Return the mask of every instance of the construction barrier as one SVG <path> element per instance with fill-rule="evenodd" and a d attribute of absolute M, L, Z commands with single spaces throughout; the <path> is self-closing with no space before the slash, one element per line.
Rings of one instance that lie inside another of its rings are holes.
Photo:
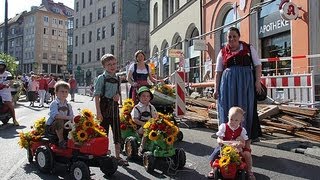
<path fill-rule="evenodd" d="M 181 71 L 176 71 L 175 77 L 176 89 L 176 101 L 175 106 L 176 112 L 176 116 L 181 116 L 185 115 L 186 110 L 185 97 L 186 92 L 185 91 L 185 72 Z"/>
<path fill-rule="evenodd" d="M 267 88 L 267 92 L 268 96 L 277 101 L 282 102 L 291 102 L 292 104 L 299 103 L 299 105 L 312 106 L 315 104 L 315 99 L 314 73 L 308 74 L 299 74 L 289 75 L 267 76 L 262 76 L 261 81 Z"/>

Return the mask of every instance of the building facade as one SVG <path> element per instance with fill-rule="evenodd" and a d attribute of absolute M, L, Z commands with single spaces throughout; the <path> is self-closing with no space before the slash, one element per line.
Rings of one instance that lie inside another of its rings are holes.
<path fill-rule="evenodd" d="M 22 67 L 23 53 L 23 16 L 26 12 L 26 11 L 19 14 L 12 18 L 8 21 L 8 27 L 9 31 L 8 36 L 8 54 L 16 58 L 16 61 L 18 65 L 18 68 L 19 72 L 17 73 L 21 72 L 23 65 Z M 0 25 L 0 52 L 4 52 L 4 23 Z"/>
<path fill-rule="evenodd" d="M 10 28 L 11 34 L 9 37 L 9 54 L 16 58 L 19 63 L 19 68 L 21 73 L 28 73 L 33 70 L 36 73 L 50 73 L 61 76 L 64 75 L 62 71 L 66 68 L 67 62 L 67 27 L 68 23 L 67 18 L 73 15 L 73 10 L 60 3 L 54 3 L 53 0 L 42 0 L 42 4 L 39 6 L 33 6 L 29 12 L 24 12 L 9 20 L 12 24 Z M 1 29 L 0 34 L 2 34 Z"/>
<path fill-rule="evenodd" d="M 100 61 L 100 59 L 104 54 L 109 53 L 114 54 L 118 60 L 118 65 L 121 69 L 128 61 L 132 60 L 134 53 L 137 49 L 142 49 L 148 52 L 148 38 L 149 22 L 148 13 L 149 1 L 137 1 L 123 0 L 117 1 L 101 0 L 97 1 L 89 0 L 76 0 L 75 3 L 74 26 L 73 35 L 73 70 L 79 83 L 88 85 L 93 82 L 93 79 L 104 71 Z"/>
<path fill-rule="evenodd" d="M 249 14 L 251 10 L 257 11 L 238 23 L 232 25 L 239 27 L 241 34 L 241 39 L 253 45 L 258 51 L 261 58 L 290 57 L 314 54 L 320 54 L 320 47 L 314 43 L 320 41 L 319 26 L 320 22 L 319 19 L 320 15 L 319 11 L 320 5 L 319 1 L 312 1 L 308 0 L 304 1 L 292 0 L 300 9 L 298 9 L 299 17 L 294 20 L 286 20 L 281 17 L 279 9 L 279 4 L 281 4 L 281 0 L 276 0 L 271 3 L 265 3 L 268 1 L 254 0 L 241 1 L 245 3 L 241 5 L 234 5 L 240 1 L 230 0 L 210 1 L 208 0 L 204 2 L 203 14 L 204 28 L 204 33 L 211 32 L 220 27 L 234 21 L 235 19 L 243 17 Z M 318 70 L 318 68 L 310 69 L 311 66 L 319 66 L 319 59 L 305 59 L 294 60 L 289 58 L 288 60 L 275 62 L 263 62 L 263 75 L 298 73 L 309 72 L 312 70 Z M 209 52 L 205 55 L 210 57 L 214 61 L 221 47 L 225 44 L 226 40 L 225 34 L 228 27 L 222 30 L 211 33 L 206 38 Z M 260 7 L 254 9 L 255 5 Z"/>
<path fill-rule="evenodd" d="M 173 80 L 171 76 L 174 71 L 179 68 L 179 63 L 181 58 L 186 60 L 189 65 L 188 77 L 188 81 L 193 82 L 198 82 L 200 79 L 200 75 L 203 70 L 202 65 L 203 63 L 201 59 L 201 52 L 194 49 L 193 38 L 198 37 L 201 33 L 201 7 L 202 1 L 196 0 L 151 0 L 150 7 L 150 42 L 151 58 L 157 62 L 157 72 L 160 77 L 169 77 Z M 171 56 L 169 52 L 171 49 L 180 51 L 184 55 L 180 57 L 174 56 L 176 57 Z"/>
<path fill-rule="evenodd" d="M 281 17 L 279 6 L 290 1 L 286 1 L 276 0 L 272 2 L 265 0 L 249 0 L 245 1 L 231 0 L 223 0 L 215 1 L 205 0 L 203 6 L 203 15 L 204 33 L 209 34 L 205 37 L 208 47 L 208 52 L 204 53 L 204 57 L 212 59 L 213 65 L 221 48 L 226 42 L 226 32 L 228 27 L 218 30 L 223 26 L 227 25 L 242 17 L 247 17 L 236 23 L 231 24 L 240 29 L 241 39 L 242 40 L 251 44 L 256 48 L 262 60 L 262 72 L 264 76 L 273 75 L 296 74 L 315 72 L 319 72 L 319 58 L 305 58 L 306 55 L 311 55 L 320 54 L 320 46 L 316 44 L 320 41 L 320 14 L 319 10 L 320 6 L 320 2 L 309 0 L 304 1 L 292 0 L 290 2 L 295 4 L 297 9 L 288 10 L 288 14 L 294 15 L 298 14 L 297 18 L 290 20 Z M 316 99 L 320 101 L 320 85 L 315 79 L 315 89 Z M 265 59 L 281 58 L 281 61 L 265 61 Z"/>

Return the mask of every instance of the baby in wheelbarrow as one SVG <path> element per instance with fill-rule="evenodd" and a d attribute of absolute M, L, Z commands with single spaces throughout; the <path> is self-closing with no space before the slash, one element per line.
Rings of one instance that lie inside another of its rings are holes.
<path fill-rule="evenodd" d="M 213 152 L 209 158 L 212 169 L 209 173 L 207 177 L 210 179 L 214 178 L 215 171 L 217 171 L 217 167 L 214 167 L 213 164 L 214 161 L 219 158 L 221 147 L 225 144 L 231 145 L 232 146 L 236 148 L 244 159 L 246 163 L 247 167 L 246 169 L 250 180 L 255 179 L 255 178 L 252 171 L 252 159 L 251 152 L 244 148 L 245 146 L 245 140 L 248 140 L 247 131 L 241 126 L 244 116 L 243 116 L 245 112 L 239 107 L 231 107 L 228 113 L 228 122 L 220 125 L 217 133 L 215 134 L 218 136 L 217 141 L 219 145 L 219 146 L 215 148 Z"/>
<path fill-rule="evenodd" d="M 144 131 L 143 128 L 144 124 L 150 119 L 152 118 L 156 119 L 158 116 L 157 110 L 155 108 L 150 102 L 153 98 L 153 95 L 149 88 L 145 86 L 143 86 L 139 88 L 138 93 L 139 103 L 133 107 L 131 114 L 134 122 L 138 125 L 137 128 L 138 134 L 143 137 L 142 138 L 140 146 L 138 150 L 138 154 L 140 157 L 143 153 L 144 147 L 146 140 L 147 137 L 143 136 Z"/>

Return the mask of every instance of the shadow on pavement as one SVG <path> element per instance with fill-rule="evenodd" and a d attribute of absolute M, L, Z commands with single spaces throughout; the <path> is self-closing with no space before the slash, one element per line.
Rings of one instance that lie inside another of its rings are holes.
<path fill-rule="evenodd" d="M 21 104 L 19 105 L 22 106 L 22 107 L 30 109 L 36 111 L 40 111 L 44 109 L 42 108 L 49 108 L 49 106 L 40 107 L 36 106 L 32 107 L 27 105 Z"/>
<path fill-rule="evenodd" d="M 115 174 L 110 177 L 104 175 L 105 180 L 106 179 L 115 180 L 132 179 L 133 178 L 129 176 L 118 171 L 115 173 Z M 144 176 L 137 176 L 139 177 L 135 179 L 139 179 L 140 180 L 140 179 L 144 180 L 145 179 L 149 179 L 144 177 Z M 133 172 L 137 173 L 139 172 L 135 171 Z M 135 177 L 137 177 L 133 175 L 134 174 L 130 174 L 132 175 Z"/>
<path fill-rule="evenodd" d="M 23 129 L 27 127 L 25 126 L 21 126 L 23 125 L 17 126 L 16 126 L 10 123 L 3 125 L 0 126 L 0 137 L 4 139 L 9 139 L 14 138 L 19 136 L 19 134 L 18 129 L 20 132 L 22 128 Z"/>
<path fill-rule="evenodd" d="M 270 180 L 270 178 L 269 177 L 262 174 L 256 173 L 254 173 L 255 178 L 258 180 Z"/>
<path fill-rule="evenodd" d="M 25 170 L 26 174 L 33 174 L 38 176 L 40 180 L 41 179 L 51 180 L 62 179 L 71 179 L 70 175 L 69 174 L 66 170 L 66 166 L 60 165 L 56 165 L 53 173 L 50 173 L 46 174 L 39 171 L 37 167 L 35 162 L 31 163 L 26 163 L 22 168 Z"/>
<path fill-rule="evenodd" d="M 294 140 L 296 141 L 290 141 L 278 144 L 277 147 L 279 149 L 285 150 L 289 150 L 289 151 L 293 149 L 302 148 L 302 149 L 311 148 L 315 146 L 316 146 L 320 147 L 320 144 L 318 143 L 314 143 L 307 141 L 298 141 Z"/>
<path fill-rule="evenodd" d="M 210 146 L 205 145 L 200 143 L 192 143 L 184 141 L 180 142 L 175 144 L 177 147 L 182 148 L 187 152 L 194 155 L 199 156 L 206 156 L 211 154 L 214 148 Z"/>
<path fill-rule="evenodd" d="M 319 174 L 315 173 L 311 174 L 310 172 L 319 172 L 319 166 L 307 164 L 300 162 L 295 161 L 288 159 L 278 157 L 274 157 L 263 155 L 265 156 L 260 157 L 253 155 L 254 168 L 255 167 L 259 167 L 257 168 L 265 169 L 271 171 L 289 175 L 291 176 L 303 178 L 308 179 L 317 179 L 319 178 Z M 301 168 L 304 167 L 300 171 L 296 171 L 297 168 Z M 288 166 L 283 166 L 285 165 L 291 165 L 289 166 L 294 168 L 288 168 Z M 304 169 L 308 169 L 308 172 L 302 170 Z"/>
<path fill-rule="evenodd" d="M 142 179 L 140 180 L 147 179 L 145 180 L 150 179 L 144 176 L 139 172 L 135 170 L 130 168 L 130 166 L 127 167 L 123 167 L 123 169 L 124 169 L 129 173 L 127 174 L 131 174 L 134 178 L 135 176 L 135 179 L 140 179 L 138 180 Z M 125 177 L 120 176 L 119 175 L 119 179 L 126 179 L 124 178 L 127 177 L 124 173 L 123 176 L 125 176 Z M 118 173 L 116 174 L 118 180 L 118 174 L 120 173 Z M 140 167 L 143 168 L 143 166 Z M 130 163 L 132 163 L 131 161 Z"/>

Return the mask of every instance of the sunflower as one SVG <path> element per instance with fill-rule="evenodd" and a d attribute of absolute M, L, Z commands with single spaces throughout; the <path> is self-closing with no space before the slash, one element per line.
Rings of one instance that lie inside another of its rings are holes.
<path fill-rule="evenodd" d="M 224 167 L 228 165 L 230 162 L 230 157 L 226 156 L 222 156 L 219 161 L 219 165 L 220 167 Z"/>
<path fill-rule="evenodd" d="M 227 146 L 223 148 L 222 153 L 223 154 L 228 154 L 232 152 L 232 147 L 231 146 Z"/>
<path fill-rule="evenodd" d="M 88 109 L 83 109 L 81 112 L 81 113 L 87 120 L 92 121 L 93 121 L 94 117 L 93 113 Z"/>
<path fill-rule="evenodd" d="M 172 136 L 170 136 L 166 138 L 166 142 L 168 145 L 172 145 L 174 141 L 174 137 Z"/>
<path fill-rule="evenodd" d="M 150 140 L 154 141 L 158 139 L 159 137 L 157 133 L 157 132 L 152 130 L 149 134 L 149 136 L 148 136 Z"/>
<path fill-rule="evenodd" d="M 81 131 L 77 132 L 77 139 L 81 142 L 83 142 L 87 140 L 88 136 L 87 132 L 83 130 L 79 130 Z"/>
<path fill-rule="evenodd" d="M 83 122 L 83 128 L 85 129 L 89 128 L 93 126 L 93 123 L 91 121 L 87 120 Z"/>

